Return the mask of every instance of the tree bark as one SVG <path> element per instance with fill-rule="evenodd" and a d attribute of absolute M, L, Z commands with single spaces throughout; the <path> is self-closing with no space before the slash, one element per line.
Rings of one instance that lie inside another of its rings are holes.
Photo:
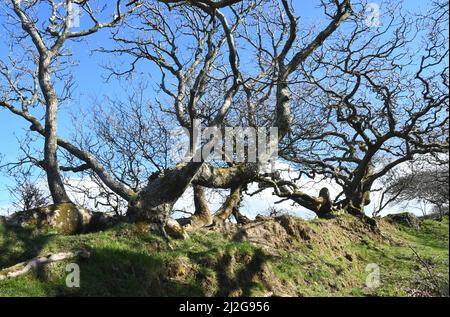
<path fill-rule="evenodd" d="M 210 226 L 213 222 L 213 218 L 210 210 L 208 206 L 208 202 L 206 198 L 205 192 L 205 188 L 201 186 L 195 185 L 193 186 L 194 192 L 194 199 L 195 211 L 191 218 L 185 218 L 177 219 L 178 222 L 182 227 L 187 234 L 201 228 Z"/>
<path fill-rule="evenodd" d="M 171 170 L 166 170 L 148 183 L 146 187 L 140 191 L 137 195 L 129 200 L 129 208 L 127 214 L 133 221 L 148 221 L 163 224 L 165 224 L 169 218 L 174 205 L 188 187 L 203 163 L 190 162 Z"/>
<path fill-rule="evenodd" d="M 259 175 L 259 163 L 244 163 L 239 165 L 223 168 L 215 168 L 205 164 L 201 168 L 192 181 L 193 184 L 209 188 L 228 189 L 238 186 L 244 183 L 251 183 L 252 181 L 256 181 Z"/>
<path fill-rule="evenodd" d="M 57 131 L 57 122 L 58 100 L 55 90 L 51 81 L 50 70 L 51 57 L 45 54 L 45 56 L 41 56 L 39 66 L 39 83 L 46 102 L 45 125 L 45 137 L 44 152 L 45 168 L 50 192 L 54 203 L 58 204 L 67 202 L 71 202 L 65 190 L 61 176 L 57 156 L 57 150 L 58 146 L 57 142 L 58 138 Z"/>
<path fill-rule="evenodd" d="M 222 206 L 219 210 L 214 216 L 214 224 L 216 225 L 223 224 L 232 214 L 234 210 L 234 209 L 238 207 L 241 201 L 242 187 L 241 185 L 235 187 L 230 190 L 230 194 Z"/>
<path fill-rule="evenodd" d="M 237 205 L 233 210 L 233 213 L 232 213 L 237 223 L 240 224 L 244 225 L 250 223 L 251 221 L 250 219 L 241 213 Z"/>
<path fill-rule="evenodd" d="M 195 212 L 193 216 L 195 220 L 195 222 L 202 222 L 204 226 L 205 225 L 210 225 L 212 222 L 212 215 L 208 206 L 208 203 L 206 199 L 205 192 L 205 188 L 201 186 L 194 186 L 194 198 Z"/>
<path fill-rule="evenodd" d="M 319 193 L 318 197 L 311 196 L 299 191 L 292 193 L 290 198 L 296 202 L 300 205 L 316 213 L 317 217 L 322 218 L 329 218 L 333 207 L 333 203 L 329 194 L 329 190 L 326 188 L 322 188 Z"/>
<path fill-rule="evenodd" d="M 370 199 L 370 191 L 364 191 L 360 190 L 362 191 L 358 191 L 351 193 L 346 194 L 346 198 L 343 203 L 344 209 L 348 211 L 351 214 L 355 215 L 359 215 L 364 214 L 364 207 L 370 204 L 371 200 Z"/>

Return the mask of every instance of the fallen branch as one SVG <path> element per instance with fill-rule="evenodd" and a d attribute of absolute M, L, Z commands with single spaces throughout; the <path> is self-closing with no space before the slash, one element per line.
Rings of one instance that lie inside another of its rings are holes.
<path fill-rule="evenodd" d="M 90 258 L 90 252 L 86 250 L 79 250 L 81 251 L 69 252 L 63 252 L 50 255 L 43 257 L 37 257 L 28 261 L 22 262 L 15 265 L 11 267 L 4 269 L 0 271 L 0 281 L 3 280 L 16 277 L 27 273 L 31 270 L 50 263 L 61 261 L 78 257 L 86 258 Z"/>
<path fill-rule="evenodd" d="M 409 247 L 413 252 L 415 256 L 416 256 L 418 260 L 425 268 L 432 283 L 435 288 L 435 290 L 438 294 L 439 292 L 439 296 L 443 296 L 443 295 L 440 290 L 440 284 L 432 270 L 429 264 L 424 260 L 422 258 L 414 248 L 410 245 L 409 246 Z"/>

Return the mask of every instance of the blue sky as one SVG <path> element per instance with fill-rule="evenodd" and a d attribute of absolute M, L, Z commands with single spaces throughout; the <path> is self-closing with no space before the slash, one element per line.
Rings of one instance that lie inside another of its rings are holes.
<path fill-rule="evenodd" d="M 92 49 L 101 46 L 110 46 L 109 33 L 108 29 L 100 32 L 89 37 L 81 43 L 70 44 L 74 57 L 79 62 L 71 68 L 74 75 L 75 81 L 74 99 L 72 103 L 64 105 L 60 110 L 59 119 L 59 132 L 62 136 L 67 137 L 71 130 L 71 120 L 68 112 L 76 112 L 79 107 L 86 108 L 94 97 L 99 97 L 113 93 L 119 96 L 123 91 L 123 86 L 113 79 L 107 84 L 104 79 L 106 72 L 99 66 L 106 61 L 110 61 L 113 57 L 109 55 L 99 54 L 101 53 L 92 54 Z M 17 138 L 23 137 L 24 133 L 28 128 L 29 124 L 19 117 L 15 116 L 7 111 L 0 108 L 0 153 L 4 156 L 2 163 L 14 161 L 17 157 L 18 153 L 18 145 Z M 296 15 L 302 17 L 300 24 L 320 23 L 326 22 L 321 10 L 316 8 L 321 1 L 303 0 L 294 0 L 293 2 L 296 11 Z M 9 196 L 7 192 L 7 186 L 11 184 L 11 179 L 0 173 L 0 208 L 9 204 Z M 421 10 L 420 7 L 425 7 L 427 1 L 415 0 L 407 0 L 405 4 L 406 8 L 415 11 Z M 137 69 L 151 80 L 150 74 L 155 71 L 148 62 L 142 65 Z M 1 44 L 6 38 L 0 39 L 0 58 L 4 59 L 7 53 L 7 47 Z M 0 25 L 5 24 L 5 17 L 3 13 L 4 8 L 4 4 L 0 4 Z M 81 21 L 81 26 L 83 26 L 83 17 Z"/>

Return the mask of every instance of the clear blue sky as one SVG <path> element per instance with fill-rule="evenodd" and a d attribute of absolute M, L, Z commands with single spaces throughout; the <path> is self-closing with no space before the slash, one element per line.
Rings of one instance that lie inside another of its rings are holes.
<path fill-rule="evenodd" d="M 71 44 L 74 57 L 80 63 L 72 68 L 75 80 L 76 87 L 74 91 L 74 99 L 73 103 L 65 106 L 60 110 L 59 121 L 59 131 L 62 136 L 67 136 L 70 131 L 71 123 L 68 115 L 68 111 L 76 111 L 80 105 L 85 106 L 89 104 L 93 96 L 111 95 L 111 91 L 118 95 L 122 90 L 121 86 L 113 80 L 109 83 L 105 83 L 103 77 L 106 73 L 99 65 L 107 59 L 111 59 L 113 56 L 98 54 L 91 55 L 91 50 L 99 46 L 107 46 L 111 44 L 109 40 L 109 31 L 105 30 L 88 37 L 84 42 Z M 17 158 L 18 152 L 18 144 L 16 138 L 24 136 L 24 130 L 28 130 L 29 124 L 19 117 L 15 116 L 7 111 L 0 108 L 0 153 L 5 156 L 2 162 L 13 161 Z M 317 7 L 320 1 L 316 0 L 293 0 L 296 11 L 296 15 L 302 17 L 301 22 L 305 24 L 326 22 L 322 13 Z M 6 177 L 0 174 L 0 208 L 9 204 L 9 198 L 6 188 L 12 181 Z M 425 6 L 427 1 L 419 0 L 406 0 L 406 7 L 411 10 L 416 11 L 421 7 Z M 0 58 L 3 59 L 7 53 L 7 47 L 1 44 L 6 38 L 0 39 Z M 153 72 L 149 63 L 145 63 L 138 69 L 146 74 Z M 5 18 L 3 13 L 4 9 L 4 2 L 0 6 L 0 25 L 4 24 Z M 83 26 L 83 20 L 81 20 L 81 26 Z"/>

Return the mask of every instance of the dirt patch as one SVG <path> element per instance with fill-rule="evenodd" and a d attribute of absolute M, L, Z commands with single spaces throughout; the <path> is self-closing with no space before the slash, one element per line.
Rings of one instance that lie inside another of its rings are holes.
<path fill-rule="evenodd" d="M 351 256 L 346 253 L 349 245 L 363 240 L 369 236 L 377 241 L 384 241 L 385 237 L 381 233 L 373 232 L 367 223 L 356 217 L 348 215 L 344 215 L 328 220 L 317 220 L 307 221 L 294 217 L 283 215 L 283 216 L 268 218 L 270 217 L 260 218 L 246 225 L 240 225 L 228 223 L 221 227 L 212 229 L 225 235 L 226 237 L 238 242 L 248 242 L 262 249 L 270 254 L 279 254 L 279 250 L 283 250 L 288 251 L 297 249 L 299 243 L 311 248 L 319 248 L 324 251 L 326 250 L 336 252 L 346 258 L 350 261 Z M 385 221 L 380 221 L 380 226 L 388 225 Z"/>
<path fill-rule="evenodd" d="M 231 236 L 234 241 L 243 242 L 249 242 L 271 253 L 276 252 L 281 249 L 286 250 L 294 249 L 294 242 L 309 242 L 315 234 L 314 230 L 304 221 L 290 216 L 281 216 L 277 217 L 261 219 L 239 227 L 228 228 L 227 233 L 229 234 L 233 232 Z"/>
<path fill-rule="evenodd" d="M 185 257 L 178 257 L 168 262 L 166 266 L 166 276 L 170 279 L 178 281 L 182 281 L 186 280 L 186 278 L 192 274 L 194 270 L 189 258 Z"/>
<path fill-rule="evenodd" d="M 289 235 L 299 240 L 307 241 L 311 240 L 311 237 L 314 232 L 311 228 L 304 223 L 299 221 L 299 220 L 292 217 L 286 216 L 281 216 L 274 219 L 286 230 L 286 231 Z"/>
<path fill-rule="evenodd" d="M 254 222 L 239 228 L 233 237 L 233 241 L 244 242 L 249 242 L 262 248 L 263 249 L 270 251 L 289 247 L 293 242 L 295 238 L 289 234 L 283 226 L 278 222 L 274 220 L 269 220 L 262 222 Z"/>

